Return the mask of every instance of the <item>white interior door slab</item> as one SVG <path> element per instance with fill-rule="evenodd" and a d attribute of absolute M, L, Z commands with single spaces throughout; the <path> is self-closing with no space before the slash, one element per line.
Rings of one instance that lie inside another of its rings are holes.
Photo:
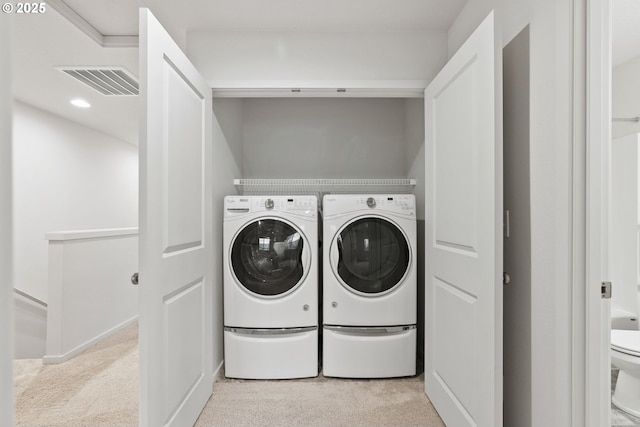
<path fill-rule="evenodd" d="M 212 340 L 212 211 L 211 171 L 212 151 L 212 106 L 211 89 L 149 10 L 140 9 L 140 90 L 141 104 L 140 143 L 139 284 L 140 288 L 139 339 L 141 377 L 140 426 L 182 426 L 193 425 L 212 392 L 213 377 Z"/>
<path fill-rule="evenodd" d="M 492 12 L 445 66 L 425 91 L 426 196 L 425 391 L 447 426 L 502 426 L 502 200 L 502 117 L 501 46 L 497 39 L 494 17 Z"/>

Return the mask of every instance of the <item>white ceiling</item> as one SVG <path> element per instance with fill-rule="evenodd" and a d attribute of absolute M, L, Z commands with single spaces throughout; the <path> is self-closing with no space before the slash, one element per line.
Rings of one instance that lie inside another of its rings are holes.
<path fill-rule="evenodd" d="M 378 31 L 447 30 L 467 0 L 322 0 L 174 0 L 50 0 L 46 12 L 39 15 L 14 15 L 13 36 L 14 92 L 17 99 L 39 108 L 99 130 L 137 145 L 138 97 L 113 97 L 103 96 L 59 71 L 54 67 L 65 66 L 122 66 L 138 76 L 138 49 L 134 47 L 104 47 L 85 34 L 87 28 L 101 36 L 136 36 L 138 32 L 138 7 L 149 7 L 176 40 L 183 43 L 189 31 L 223 30 L 246 31 L 275 30 L 298 31 Z M 612 0 L 613 36 L 613 65 L 617 65 L 640 54 L 640 0 Z M 91 109 L 79 110 L 69 104 L 72 97 L 83 97 L 93 105 Z M 75 24 L 84 23 L 84 33 L 54 9 L 66 10 L 65 17 L 76 14 Z"/>
<path fill-rule="evenodd" d="M 64 0 L 64 2 L 87 20 L 102 34 L 115 35 L 128 35 L 137 34 L 138 20 L 138 7 L 149 7 L 156 17 L 173 33 L 194 30 L 291 30 L 336 31 L 381 30 L 447 29 L 467 0 L 257 0 L 190 0 L 186 1 L 166 0 Z"/>
<path fill-rule="evenodd" d="M 223 30 L 248 31 L 273 30 L 300 31 L 400 31 L 433 29 L 444 30 L 448 28 L 467 0 L 322 0 L 218 0 L 52 0 L 47 2 L 47 11 L 39 15 L 14 15 L 14 92 L 17 99 L 42 109 L 97 129 L 131 143 L 137 144 L 138 97 L 109 97 L 101 95 L 59 71 L 54 67 L 65 66 L 122 66 L 138 76 L 138 49 L 134 47 L 103 47 L 94 39 L 106 36 L 138 36 L 138 7 L 149 7 L 179 44 L 183 44 L 189 31 Z M 82 96 L 92 104 L 92 109 L 79 110 L 69 105 L 69 99 Z M 95 33 L 92 39 L 86 33 Z M 83 33 L 76 25 L 85 28 Z"/>
<path fill-rule="evenodd" d="M 122 66 L 138 76 L 138 48 L 103 48 L 71 24 L 54 10 L 48 10 L 43 15 L 14 15 L 12 40 L 13 44 L 13 82 L 15 98 L 28 104 L 111 135 L 126 142 L 137 144 L 138 136 L 138 96 L 104 96 L 55 68 L 62 66 Z M 91 109 L 79 109 L 70 105 L 69 100 L 77 97 L 84 98 L 92 104 Z"/>

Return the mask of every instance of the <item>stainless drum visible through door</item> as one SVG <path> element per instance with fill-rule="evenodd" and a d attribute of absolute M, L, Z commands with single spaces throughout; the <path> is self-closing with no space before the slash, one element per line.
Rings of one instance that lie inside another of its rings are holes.
<path fill-rule="evenodd" d="M 410 251 L 406 236 L 396 225 L 389 221 L 378 217 L 364 217 L 351 222 L 340 231 L 334 241 L 335 249 L 338 253 L 337 263 L 332 266 L 343 285 L 353 292 L 369 295 L 374 295 L 389 292 L 402 282 L 410 263 Z"/>
<path fill-rule="evenodd" d="M 304 245 L 304 240 L 301 233 L 292 225 L 277 219 L 265 218 L 253 222 L 244 227 L 235 238 L 231 250 L 230 257 L 233 273 L 237 281 L 248 291 L 254 294 L 265 297 L 280 296 L 294 290 L 302 281 L 306 274 L 302 257 Z"/>

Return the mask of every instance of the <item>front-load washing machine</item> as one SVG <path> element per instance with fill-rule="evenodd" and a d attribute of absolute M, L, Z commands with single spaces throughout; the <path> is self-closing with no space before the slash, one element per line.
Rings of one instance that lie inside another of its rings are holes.
<path fill-rule="evenodd" d="M 283 379 L 318 376 L 318 219 L 317 198 L 313 196 L 227 196 L 224 201 L 223 240 L 225 251 L 223 263 L 224 319 L 224 344 L 225 376 L 235 378 L 258 379 Z"/>
<path fill-rule="evenodd" d="M 323 375 L 333 377 L 367 378 L 411 376 L 416 374 L 417 273 L 416 260 L 417 239 L 415 199 L 414 195 L 324 195 L 323 204 Z"/>

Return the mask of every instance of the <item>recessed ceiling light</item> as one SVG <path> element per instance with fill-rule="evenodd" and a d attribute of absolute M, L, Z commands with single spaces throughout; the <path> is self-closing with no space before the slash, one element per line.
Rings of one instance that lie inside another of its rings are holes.
<path fill-rule="evenodd" d="M 80 99 L 74 99 L 70 101 L 71 104 L 79 108 L 87 108 L 91 107 L 91 103 L 90 105 L 86 100 Z"/>

